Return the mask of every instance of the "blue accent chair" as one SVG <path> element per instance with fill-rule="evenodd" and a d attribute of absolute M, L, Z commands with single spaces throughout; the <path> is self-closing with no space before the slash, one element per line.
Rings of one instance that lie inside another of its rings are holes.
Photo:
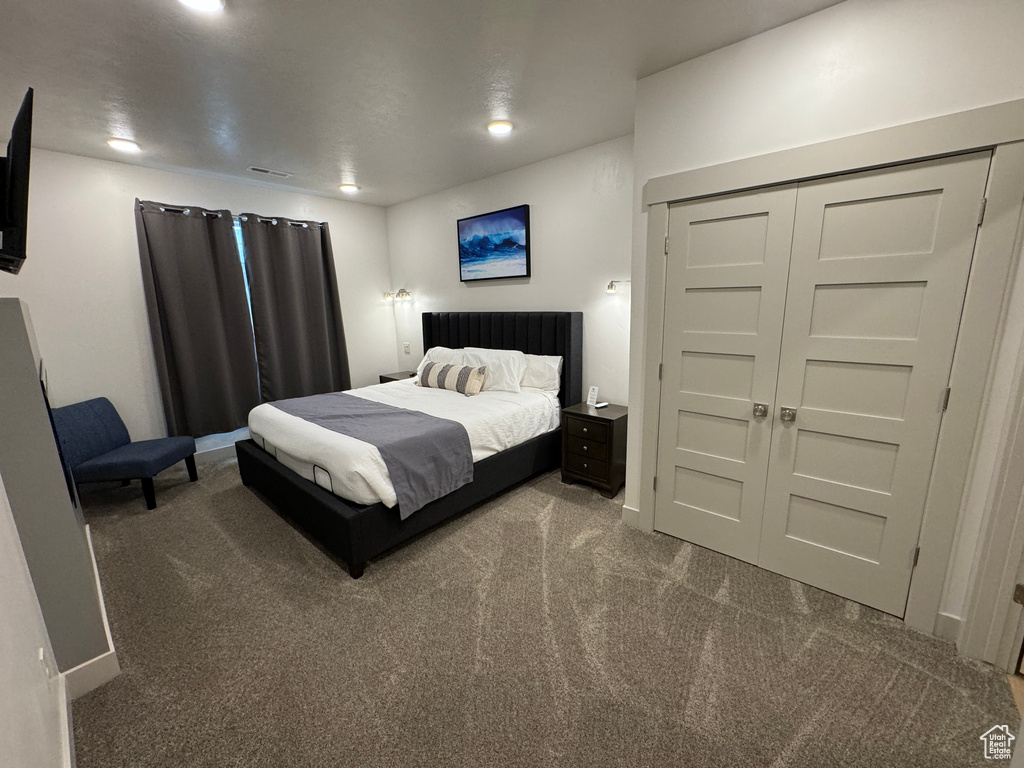
<path fill-rule="evenodd" d="M 195 459 L 195 440 L 191 437 L 173 437 L 131 442 L 127 429 L 111 402 L 102 397 L 58 408 L 52 410 L 53 421 L 65 460 L 70 468 L 76 483 L 120 480 L 126 486 L 132 479 L 141 478 L 147 509 L 153 510 L 156 506 L 153 477 L 183 459 L 186 464 L 191 482 L 198 480 Z"/>

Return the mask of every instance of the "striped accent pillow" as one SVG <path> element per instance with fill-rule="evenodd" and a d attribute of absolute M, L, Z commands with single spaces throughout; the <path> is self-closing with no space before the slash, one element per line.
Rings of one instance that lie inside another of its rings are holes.
<path fill-rule="evenodd" d="M 420 386 L 450 390 L 469 396 L 479 394 L 483 386 L 486 375 L 486 366 L 477 367 L 427 362 L 422 369 L 417 384 Z"/>

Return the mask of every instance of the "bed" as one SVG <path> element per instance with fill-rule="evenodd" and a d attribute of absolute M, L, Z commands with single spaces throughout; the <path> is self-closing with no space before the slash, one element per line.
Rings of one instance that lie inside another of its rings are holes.
<path fill-rule="evenodd" d="M 383 502 L 366 504 L 340 497 L 314 481 L 304 477 L 250 439 L 235 444 L 242 483 L 261 491 L 276 507 L 279 513 L 294 521 L 340 559 L 345 560 L 352 578 L 360 578 L 368 561 L 525 480 L 560 466 L 561 438 L 557 428 L 473 463 L 473 481 L 430 503 L 403 520 L 398 506 L 388 508 Z M 582 387 L 582 312 L 460 312 L 456 313 L 423 313 L 423 347 L 515 349 L 528 354 L 562 356 L 563 364 L 558 398 L 562 408 L 580 402 Z"/>

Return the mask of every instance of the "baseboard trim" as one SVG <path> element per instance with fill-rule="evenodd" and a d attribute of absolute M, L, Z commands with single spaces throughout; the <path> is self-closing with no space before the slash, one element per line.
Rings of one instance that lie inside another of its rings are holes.
<path fill-rule="evenodd" d="M 639 528 L 639 509 L 631 507 L 624 504 L 622 508 L 622 522 L 635 528 Z"/>
<path fill-rule="evenodd" d="M 76 764 L 74 749 L 73 720 L 71 702 L 67 695 L 67 684 L 65 675 L 61 673 L 58 677 L 59 683 L 59 697 L 63 705 L 64 719 L 64 727 L 61 734 L 62 768 L 75 768 Z"/>
<path fill-rule="evenodd" d="M 72 701 L 86 694 L 111 680 L 121 672 L 109 627 L 93 545 L 90 527 L 86 524 L 85 529 L 104 629 L 107 640 L 107 651 L 94 658 L 64 672 L 67 699 Z"/>
<path fill-rule="evenodd" d="M 958 641 L 962 625 L 962 620 L 960 617 L 945 613 L 939 612 L 936 618 L 934 635 L 940 638 L 955 643 Z"/>

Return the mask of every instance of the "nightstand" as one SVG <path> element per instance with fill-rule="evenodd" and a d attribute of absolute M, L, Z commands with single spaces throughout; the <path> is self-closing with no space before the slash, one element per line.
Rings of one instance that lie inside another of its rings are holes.
<path fill-rule="evenodd" d="M 416 377 L 416 371 L 398 371 L 398 372 L 379 374 L 380 384 L 403 380 L 409 378 Z"/>
<path fill-rule="evenodd" d="M 626 454 L 626 434 L 628 410 L 625 406 L 611 405 L 597 409 L 582 403 L 562 409 L 562 482 L 582 481 L 599 488 L 604 496 L 610 498 L 615 496 L 621 488 L 625 478 Z"/>

